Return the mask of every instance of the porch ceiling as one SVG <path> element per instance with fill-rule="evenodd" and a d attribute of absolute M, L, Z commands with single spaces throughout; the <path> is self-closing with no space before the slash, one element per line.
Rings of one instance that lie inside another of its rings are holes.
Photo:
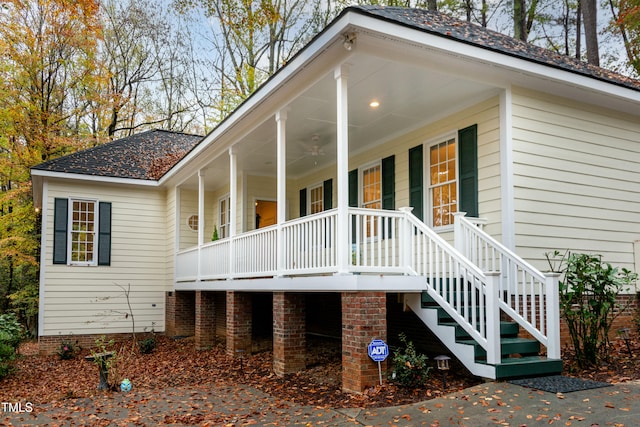
<path fill-rule="evenodd" d="M 364 53 L 357 53 L 348 58 L 351 65 L 348 82 L 349 124 L 349 152 L 353 154 L 369 149 L 390 139 L 493 95 L 497 93 L 495 86 L 461 78 L 448 71 L 446 66 L 442 71 L 432 63 L 425 66 L 383 59 L 378 56 Z M 336 163 L 336 84 L 332 72 L 323 77 L 295 98 L 289 105 L 286 127 L 286 137 L 287 177 L 296 178 Z M 276 154 L 276 123 L 273 115 L 257 126 L 238 143 L 238 170 L 251 175 L 275 175 L 277 163 Z M 206 183 L 208 188 L 215 188 L 228 181 L 228 156 L 222 156 L 206 169 Z M 369 105 L 374 99 L 381 104 L 377 109 Z M 198 182 L 195 178 L 187 185 L 196 187 Z"/>

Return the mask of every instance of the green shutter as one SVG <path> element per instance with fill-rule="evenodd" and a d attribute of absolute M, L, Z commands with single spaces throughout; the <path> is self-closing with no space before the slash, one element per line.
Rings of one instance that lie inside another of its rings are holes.
<path fill-rule="evenodd" d="M 99 202 L 99 221 L 98 244 L 98 265 L 110 265 L 111 241 L 111 203 L 107 202 Z"/>
<path fill-rule="evenodd" d="M 300 210 L 299 216 L 302 217 L 307 215 L 307 190 L 308 189 L 304 188 L 299 191 L 299 212 Z"/>
<path fill-rule="evenodd" d="M 381 160 L 381 187 L 382 193 L 381 197 L 382 207 L 384 209 L 394 210 L 395 208 L 395 158 L 394 156 L 390 156 Z"/>
<path fill-rule="evenodd" d="M 332 209 L 332 179 L 328 179 L 323 182 L 323 210 L 328 210 Z"/>
<path fill-rule="evenodd" d="M 353 169 L 355 170 L 350 171 L 348 175 L 348 197 L 349 207 L 358 207 L 358 169 Z"/>
<path fill-rule="evenodd" d="M 477 156 L 477 124 L 458 131 L 459 155 L 459 186 L 460 190 L 459 211 L 466 212 L 468 217 L 479 217 L 478 196 L 478 179 Z"/>
<path fill-rule="evenodd" d="M 349 207 L 358 207 L 358 169 L 351 170 L 348 175 L 348 195 Z M 355 215 L 352 219 L 352 243 L 355 243 L 356 237 L 356 220 Z"/>
<path fill-rule="evenodd" d="M 56 198 L 54 201 L 54 224 L 53 247 L 53 264 L 67 264 L 67 246 L 68 206 L 68 199 L 64 199 Z"/>
<path fill-rule="evenodd" d="M 419 145 L 409 150 L 409 203 L 413 208 L 413 214 L 419 219 L 424 221 L 424 191 L 423 168 L 423 145 Z"/>

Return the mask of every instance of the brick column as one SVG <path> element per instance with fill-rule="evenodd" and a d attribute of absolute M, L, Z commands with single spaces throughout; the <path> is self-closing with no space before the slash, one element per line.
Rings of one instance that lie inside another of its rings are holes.
<path fill-rule="evenodd" d="M 166 319 L 165 332 L 168 337 L 182 336 L 192 336 L 195 331 L 195 293 L 192 291 L 171 291 L 166 294 Z"/>
<path fill-rule="evenodd" d="M 306 315 L 304 295 L 284 292 L 273 292 L 273 362 L 274 372 L 280 376 L 300 371 L 306 369 Z"/>
<path fill-rule="evenodd" d="M 386 294 L 382 292 L 359 292 L 351 293 L 345 291 L 342 295 L 342 385 L 343 391 L 361 393 L 365 388 L 379 384 L 378 364 L 368 357 L 368 344 L 374 339 L 381 339 L 386 341 L 387 330 L 386 311 Z M 386 368 L 386 361 L 382 363 L 383 379 Z"/>
<path fill-rule="evenodd" d="M 252 337 L 252 297 L 250 293 L 242 292 L 228 291 L 226 294 L 226 321 L 227 325 L 226 332 L 226 350 L 227 354 L 233 357 L 238 356 L 238 351 L 244 351 L 244 355 L 247 356 L 251 353 Z"/>
<path fill-rule="evenodd" d="M 216 331 L 214 293 L 212 292 L 202 291 L 198 290 L 195 295 L 195 348 L 199 350 L 211 348 L 215 342 L 215 333 Z"/>

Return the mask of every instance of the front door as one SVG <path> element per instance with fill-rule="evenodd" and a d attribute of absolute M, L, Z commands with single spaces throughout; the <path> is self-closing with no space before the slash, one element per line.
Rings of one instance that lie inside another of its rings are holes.
<path fill-rule="evenodd" d="M 255 228 L 257 229 L 277 224 L 277 202 L 273 201 L 261 200 L 256 200 L 255 205 Z"/>

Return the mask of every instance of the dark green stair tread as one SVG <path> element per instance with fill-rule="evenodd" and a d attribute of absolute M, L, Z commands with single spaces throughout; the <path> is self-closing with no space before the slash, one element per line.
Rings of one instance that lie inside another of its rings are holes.
<path fill-rule="evenodd" d="M 517 337 L 520 329 L 518 324 L 516 322 L 504 321 L 500 321 L 500 333 L 502 337 Z M 463 327 L 458 324 L 454 321 L 444 321 L 438 323 L 443 326 L 456 327 L 456 338 L 470 338 L 469 334 L 465 331 Z"/>
<path fill-rule="evenodd" d="M 507 358 L 502 360 L 500 364 L 495 365 L 496 371 L 496 379 L 500 379 L 537 376 L 557 374 L 561 373 L 563 369 L 563 363 L 561 359 L 548 359 L 544 356 L 531 356 L 519 358 Z"/>
<path fill-rule="evenodd" d="M 501 338 L 501 355 L 506 356 L 514 354 L 529 355 L 537 355 L 540 349 L 540 345 L 538 341 L 524 338 Z M 473 344 L 476 358 L 486 358 L 486 352 L 475 340 L 469 339 L 464 339 L 455 341 L 461 344 L 472 345 Z"/>

